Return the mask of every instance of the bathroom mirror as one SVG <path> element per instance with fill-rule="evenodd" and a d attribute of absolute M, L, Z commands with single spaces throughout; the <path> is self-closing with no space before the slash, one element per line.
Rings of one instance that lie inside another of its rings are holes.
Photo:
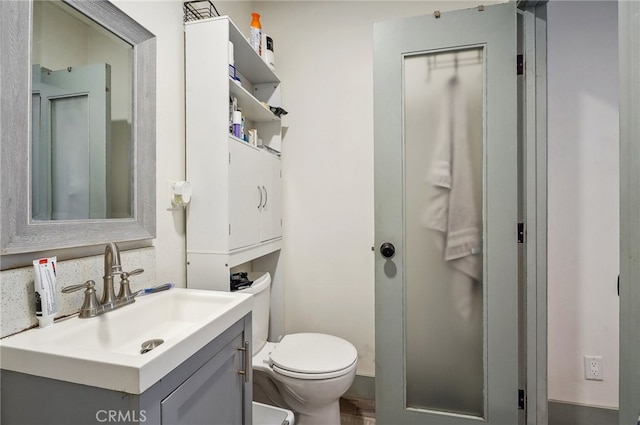
<path fill-rule="evenodd" d="M 31 157 L 31 219 L 36 220 L 105 219 L 131 217 L 132 106 L 132 68 L 133 46 L 108 31 L 60 0 L 34 1 L 31 49 L 32 114 Z"/>
<path fill-rule="evenodd" d="M 0 91 L 3 100 L 0 108 L 1 162 L 1 219 L 0 238 L 2 255 L 102 244 L 111 241 L 128 241 L 154 238 L 155 229 L 155 36 L 108 1 L 59 0 L 0 2 Z"/>

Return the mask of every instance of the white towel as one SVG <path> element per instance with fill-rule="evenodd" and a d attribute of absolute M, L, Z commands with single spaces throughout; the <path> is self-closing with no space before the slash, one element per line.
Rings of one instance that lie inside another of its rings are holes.
<path fill-rule="evenodd" d="M 433 187 L 425 212 L 425 225 L 429 228 L 437 230 L 440 235 L 439 240 L 445 261 L 457 270 L 479 282 L 482 277 L 482 260 L 481 255 L 482 241 L 481 224 L 475 200 L 470 141 L 468 135 L 466 109 L 466 97 L 456 77 L 448 83 L 442 103 L 442 109 L 434 153 L 434 159 L 427 180 Z"/>

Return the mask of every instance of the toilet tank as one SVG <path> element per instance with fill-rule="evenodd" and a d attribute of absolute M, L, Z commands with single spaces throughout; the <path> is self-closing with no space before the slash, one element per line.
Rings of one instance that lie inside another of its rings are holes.
<path fill-rule="evenodd" d="M 269 325 L 270 303 L 270 287 L 271 279 L 269 273 L 258 272 L 260 273 L 248 273 L 248 279 L 253 281 L 252 285 L 248 288 L 237 291 L 254 295 L 253 303 L 252 318 L 252 355 L 254 355 L 264 346 L 267 341 Z"/>

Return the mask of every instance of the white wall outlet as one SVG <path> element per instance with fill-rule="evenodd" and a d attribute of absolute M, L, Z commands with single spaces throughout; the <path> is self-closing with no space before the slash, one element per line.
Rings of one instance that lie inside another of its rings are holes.
<path fill-rule="evenodd" d="M 584 355 L 584 375 L 586 380 L 592 380 L 603 381 L 603 373 L 602 356 L 588 356 Z"/>

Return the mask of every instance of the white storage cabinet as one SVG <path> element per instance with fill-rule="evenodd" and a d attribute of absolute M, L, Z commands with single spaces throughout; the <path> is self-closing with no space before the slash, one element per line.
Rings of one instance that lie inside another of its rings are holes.
<path fill-rule="evenodd" d="M 224 16 L 185 23 L 187 180 L 193 185 L 193 197 L 187 211 L 187 281 L 190 288 L 228 290 L 230 268 L 281 249 L 282 219 L 281 159 L 272 152 L 281 150 L 282 127 L 280 118 L 272 113 L 266 105 L 281 106 L 280 80 L 255 51 L 230 19 Z M 264 144 L 272 149 L 256 147 L 229 134 L 229 99 L 236 98 L 245 116 L 245 130 L 256 128 Z M 230 48 L 229 42 L 233 43 L 234 61 L 241 84 L 230 78 L 229 66 Z"/>

